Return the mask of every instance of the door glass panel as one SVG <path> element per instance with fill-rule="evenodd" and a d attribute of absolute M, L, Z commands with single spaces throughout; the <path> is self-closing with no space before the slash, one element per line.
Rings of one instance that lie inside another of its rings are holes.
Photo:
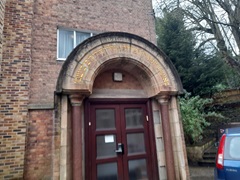
<path fill-rule="evenodd" d="M 116 136 L 111 134 L 112 135 L 103 135 L 97 136 L 97 141 L 96 139 L 97 145 L 97 158 L 103 158 L 116 156 L 115 149 L 116 151 Z"/>
<path fill-rule="evenodd" d="M 108 163 L 106 164 L 101 164 L 97 165 L 97 179 L 100 180 L 117 180 L 118 178 L 117 179 L 118 175 L 117 168 L 117 163 Z"/>
<path fill-rule="evenodd" d="M 127 142 L 128 154 L 137 153 L 141 153 L 145 152 L 144 134 L 142 133 L 130 133 L 132 134 L 127 134 Z"/>
<path fill-rule="evenodd" d="M 110 129 L 115 129 L 115 113 L 114 109 L 97 109 L 96 112 L 96 128 L 97 130 Z"/>
<path fill-rule="evenodd" d="M 129 180 L 148 180 L 148 178 L 146 166 L 146 160 L 144 159 L 141 159 L 137 160 L 131 160 L 128 162 L 129 172 Z"/>
<path fill-rule="evenodd" d="M 127 128 L 139 128 L 143 127 L 143 118 L 142 109 L 136 108 L 132 109 L 125 109 L 125 113 L 126 125 Z"/>

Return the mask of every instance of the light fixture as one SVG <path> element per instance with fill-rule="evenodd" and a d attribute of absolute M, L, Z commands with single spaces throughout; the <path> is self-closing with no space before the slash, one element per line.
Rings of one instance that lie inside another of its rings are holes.
<path fill-rule="evenodd" d="M 118 72 L 114 72 L 113 75 L 113 81 L 120 82 L 122 82 L 123 78 L 123 77 L 122 73 Z"/>

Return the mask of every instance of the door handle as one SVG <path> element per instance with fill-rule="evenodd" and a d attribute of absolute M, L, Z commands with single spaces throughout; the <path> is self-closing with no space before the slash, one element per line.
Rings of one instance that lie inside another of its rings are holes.
<path fill-rule="evenodd" d="M 124 154 L 124 145 L 122 143 L 118 143 L 117 148 L 115 151 L 117 154 Z"/>

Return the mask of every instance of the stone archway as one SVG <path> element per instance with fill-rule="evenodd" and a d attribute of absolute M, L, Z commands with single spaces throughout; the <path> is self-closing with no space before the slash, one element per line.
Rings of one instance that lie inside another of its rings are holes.
<path fill-rule="evenodd" d="M 174 157 L 171 134 L 171 127 L 169 114 L 169 101 L 171 98 L 175 100 L 177 95 L 182 92 L 182 87 L 180 79 L 174 67 L 171 62 L 162 51 L 158 49 L 155 45 L 140 37 L 127 33 L 111 32 L 109 33 L 104 33 L 93 37 L 85 41 L 73 50 L 67 59 L 63 66 L 59 76 L 56 90 L 58 94 L 63 94 L 62 99 L 62 107 L 61 111 L 68 111 L 69 107 L 67 98 L 69 98 L 71 103 L 70 111 L 72 112 L 70 116 L 65 113 L 62 114 L 61 121 L 66 123 L 66 126 L 62 126 L 62 133 L 68 134 L 67 122 L 71 117 L 72 121 L 72 137 L 79 137 L 77 138 L 73 138 L 72 144 L 65 142 L 69 138 L 61 136 L 62 141 L 61 148 L 64 153 L 61 153 L 64 161 L 61 172 L 66 178 L 70 176 L 69 165 L 69 160 L 64 160 L 64 158 L 67 159 L 67 151 L 72 151 L 73 157 L 73 163 L 72 167 L 73 173 L 73 179 L 76 177 L 83 177 L 83 152 L 78 150 L 83 148 L 81 147 L 83 137 L 82 136 L 83 126 L 81 121 L 79 121 L 79 117 L 83 117 L 83 113 L 81 109 L 83 98 L 90 96 L 93 92 L 93 84 L 96 77 L 104 70 L 113 68 L 113 67 L 121 69 L 133 75 L 141 84 L 144 90 L 146 98 L 150 98 L 154 97 L 158 100 L 161 111 L 161 115 L 163 124 L 163 131 L 165 151 L 167 175 L 169 179 L 176 179 L 174 163 Z M 178 128 L 181 128 L 178 115 L 177 109 L 175 106 L 175 112 L 173 113 L 178 123 Z M 186 177 L 186 173 L 182 172 L 180 176 L 182 177 Z M 185 150 L 180 150 L 183 155 Z M 78 139 L 78 144 L 76 141 Z M 80 138 L 81 143 L 79 143 Z"/>
<path fill-rule="evenodd" d="M 148 41 L 132 34 L 113 32 L 115 33 L 106 33 L 95 36 L 84 42 L 74 49 L 67 59 L 60 73 L 57 85 L 57 91 L 64 92 L 78 91 L 85 93 L 92 93 L 92 86 L 95 78 L 107 62 L 115 59 L 116 61 L 123 58 L 126 59 L 136 66 L 143 70 L 147 75 L 151 83 L 151 88 L 148 89 L 148 96 L 151 97 L 160 93 L 175 94 L 182 92 L 182 87 L 180 79 L 173 65 L 166 55 L 162 52 L 154 45 Z"/>

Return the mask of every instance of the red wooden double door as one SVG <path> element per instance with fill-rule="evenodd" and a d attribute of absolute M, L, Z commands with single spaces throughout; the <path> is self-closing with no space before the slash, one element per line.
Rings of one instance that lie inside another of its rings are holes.
<path fill-rule="evenodd" d="M 150 119 L 147 115 L 147 103 L 107 104 L 92 103 L 89 107 L 87 124 L 86 139 L 86 175 L 87 179 L 94 180 L 147 180 L 158 179 L 156 161 L 154 141 L 153 134 L 151 134 L 151 123 Z"/>

